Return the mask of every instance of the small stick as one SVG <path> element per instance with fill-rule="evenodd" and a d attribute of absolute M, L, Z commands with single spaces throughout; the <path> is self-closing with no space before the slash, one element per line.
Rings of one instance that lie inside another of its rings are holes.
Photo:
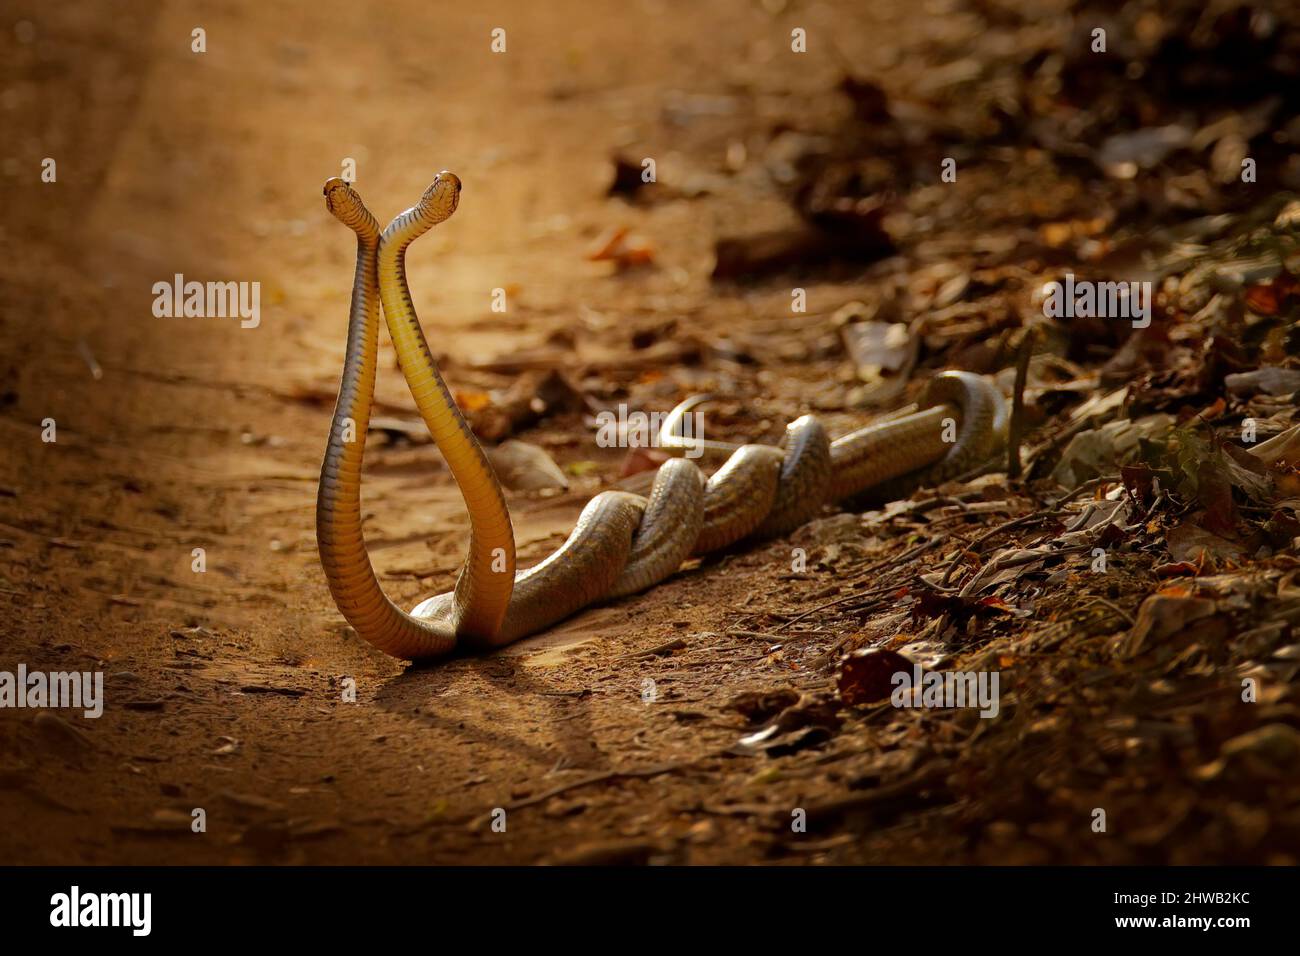
<path fill-rule="evenodd" d="M 1089 491 L 1095 490 L 1100 485 L 1106 483 L 1116 483 L 1122 481 L 1122 476 L 1116 475 L 1110 475 L 1096 477 L 1085 482 L 1054 503 L 1054 508 L 1059 512 L 1063 507 Z"/>
<path fill-rule="evenodd" d="M 861 600 L 873 593 L 880 592 L 886 593 L 896 589 L 902 585 L 888 585 L 882 589 L 874 589 L 866 593 L 858 592 L 817 605 L 780 624 L 777 630 L 783 630 L 819 611 L 855 600 Z M 948 534 L 938 536 L 927 543 L 914 548 L 895 559 L 895 563 L 901 566 L 904 562 L 909 561 L 924 551 L 948 539 Z M 872 570 L 884 564 L 889 562 L 881 562 L 872 566 Z"/>
<path fill-rule="evenodd" d="M 676 638 L 667 642 L 645 650 L 622 655 L 618 660 L 637 659 L 666 655 L 676 650 L 684 649 L 688 646 L 686 641 L 681 638 Z"/>
<path fill-rule="evenodd" d="M 1024 392 L 1026 385 L 1029 363 L 1037 337 L 1037 329 L 1031 328 L 1026 331 L 1022 340 L 1018 354 L 1008 441 L 1007 475 L 1010 480 L 1018 480 L 1021 475 L 1020 447 L 1024 423 Z"/>
<path fill-rule="evenodd" d="M 98 381 L 102 379 L 103 375 L 102 369 L 86 341 L 81 338 L 76 345 L 79 353 L 88 367 L 94 380 Z"/>
<path fill-rule="evenodd" d="M 515 810 L 538 804 L 557 796 L 588 785 L 619 779 L 649 778 L 683 769 L 721 755 L 719 752 L 705 754 L 696 758 L 648 767 L 598 772 L 566 783 L 560 784 L 542 792 L 505 805 L 506 809 Z"/>
<path fill-rule="evenodd" d="M 946 568 L 944 576 L 941 581 L 942 585 L 947 586 L 965 554 L 979 547 L 998 534 L 1002 532 L 1016 528 L 1035 520 L 1041 520 L 1051 516 L 1051 513 L 1041 512 L 1032 512 L 999 524 L 976 538 L 965 547 L 959 550 Z"/>
<path fill-rule="evenodd" d="M 773 643 L 782 643 L 793 638 L 804 637 L 830 636 L 833 632 L 822 630 L 793 632 L 789 634 L 783 635 L 773 633 L 743 630 L 729 630 L 725 632 L 728 636 L 748 639 L 769 641 Z"/>

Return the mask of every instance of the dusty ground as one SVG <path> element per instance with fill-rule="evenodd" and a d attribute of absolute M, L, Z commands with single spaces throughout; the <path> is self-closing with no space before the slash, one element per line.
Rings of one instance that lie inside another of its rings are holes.
<path fill-rule="evenodd" d="M 529 349 L 567 349 L 566 373 L 597 401 L 665 410 L 686 392 L 720 388 L 738 397 L 722 426 L 770 442 L 793 415 L 816 410 L 838 429 L 870 417 L 842 399 L 852 383 L 830 317 L 844 302 L 908 284 L 930 303 L 950 276 L 988 260 L 1016 275 L 1005 300 L 1029 311 L 1031 276 L 1069 252 L 1036 245 L 1039 223 L 1084 220 L 1098 197 L 1058 181 L 1050 163 L 988 149 L 949 190 L 914 183 L 893 230 L 905 254 L 874 267 L 733 286 L 710 281 L 715 238 L 790 222 L 789 206 L 750 162 L 779 128 L 829 129 L 851 109 L 836 87 L 848 67 L 889 91 L 947 103 L 936 66 L 967 36 L 1007 27 L 1006 14 L 956 3 L 688 4 L 468 4 L 319 2 L 126 4 L 111 19 L 95 4 L 16 3 L 0 14 L 6 190 L 0 296 L 0 586 L 3 668 L 103 669 L 109 698 L 101 720 L 37 721 L 30 711 L 0 711 L 0 858 L 29 863 L 530 862 L 560 858 L 713 862 L 1295 862 L 1300 826 L 1295 786 L 1247 776 L 1238 792 L 1204 769 L 1223 742 L 1264 725 L 1298 721 L 1287 686 L 1251 710 L 1236 703 L 1238 654 L 1197 675 L 1114 669 L 1106 643 L 1127 631 L 1165 553 L 1122 564 L 1106 587 L 1072 579 L 1091 604 L 1056 607 L 1061 592 L 957 651 L 971 661 L 1005 641 L 1002 721 L 880 709 L 842 710 L 817 740 L 796 720 L 783 748 L 736 746 L 757 728 L 732 706 L 744 691 L 829 695 L 840 650 L 923 635 L 924 625 L 863 601 L 856 612 L 826 602 L 905 587 L 998 522 L 1058 505 L 993 480 L 952 491 L 994 507 L 864 519 L 832 515 L 780 542 L 706 562 L 645 595 L 602 607 L 500 653 L 411 670 L 360 642 L 333 607 L 314 552 L 314 489 L 342 354 L 354 243 L 324 209 L 319 185 L 355 157 L 359 190 L 382 221 L 411 203 L 440 168 L 454 169 L 466 183 L 460 212 L 411 251 L 410 279 L 428 336 L 461 394 L 494 393 L 513 379 L 484 363 Z M 431 444 L 373 436 L 364 491 L 368 540 L 385 589 L 407 607 L 453 582 L 466 527 L 458 495 Z M 581 413 L 568 412 L 523 433 L 578 473 L 562 497 L 511 496 L 522 562 L 552 550 L 591 493 L 618 480 L 623 452 L 597 448 Z M 153 317 L 151 286 L 172 276 L 262 282 L 262 323 Z M 991 343 L 1020 320 L 1014 310 L 987 327 L 939 336 L 927 363 L 995 370 L 1008 364 Z M 624 224 L 654 243 L 654 267 L 616 273 L 583 257 L 597 235 Z M 611 153 L 656 157 L 663 193 L 631 202 L 607 197 Z M 379 391 L 382 415 L 415 417 L 385 339 Z M 636 343 L 707 342 L 693 363 L 624 361 Z M 919 152 L 912 180 L 935 180 L 939 146 Z M 792 27 L 809 30 L 809 54 L 788 52 Z M 807 288 L 808 314 L 790 315 L 791 287 Z M 811 810 L 809 833 L 791 833 L 793 809 Z M 490 53 L 489 32 L 507 28 L 507 53 Z M 57 183 L 39 182 L 44 156 L 57 158 Z M 1110 810 L 1108 834 L 1090 829 L 1097 806 Z M 491 312 L 492 289 L 508 290 L 509 312 Z M 793 547 L 812 555 L 806 572 L 791 572 Z M 192 809 L 206 809 L 207 833 L 190 832 Z M 206 29 L 207 53 L 190 52 L 193 28 Z M 41 442 L 42 419 L 57 420 L 57 443 Z M 1075 664 L 1057 670 L 1052 655 L 1072 645 Z M 493 808 L 507 808 L 506 833 L 488 825 Z M 206 549 L 206 573 L 191 571 L 192 549 Z M 1192 710 L 1221 690 L 1219 711 Z"/>

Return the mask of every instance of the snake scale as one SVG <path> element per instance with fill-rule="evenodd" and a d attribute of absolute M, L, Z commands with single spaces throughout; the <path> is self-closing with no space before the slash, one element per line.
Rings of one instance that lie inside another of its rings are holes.
<path fill-rule="evenodd" d="M 539 564 L 517 572 L 511 518 L 496 475 L 440 375 L 415 312 L 405 273 L 405 251 L 414 240 L 455 213 L 462 188 L 456 175 L 442 171 L 413 207 L 401 212 L 382 232 L 353 187 L 332 177 L 323 188 L 329 212 L 356 233 L 357 249 L 344 369 L 320 478 L 317 506 L 317 537 L 322 566 L 338 609 L 362 638 L 394 657 L 414 660 L 498 647 L 543 630 L 592 603 L 640 592 L 674 573 L 686 559 L 748 541 L 782 536 L 817 515 L 824 505 L 869 493 L 881 497 L 899 497 L 917 486 L 947 480 L 989 459 L 1005 436 L 1006 410 L 1002 396 L 987 379 L 965 372 L 943 372 L 930 380 L 919 411 L 860 429 L 831 442 L 818 419 L 806 415 L 789 424 L 779 446 L 751 444 L 736 446 L 682 436 L 683 416 L 709 397 L 692 397 L 673 410 L 663 428 L 660 445 L 676 455 L 660 466 L 648 497 L 621 491 L 603 491 L 586 504 L 565 544 Z M 427 599 L 408 613 L 396 606 L 381 589 L 364 544 L 360 503 L 361 470 L 377 368 L 379 310 L 381 305 L 401 369 L 421 415 L 457 483 L 470 516 L 469 553 L 453 591 Z M 726 462 L 707 480 L 695 462 L 681 455 L 694 450 L 728 455 Z"/>

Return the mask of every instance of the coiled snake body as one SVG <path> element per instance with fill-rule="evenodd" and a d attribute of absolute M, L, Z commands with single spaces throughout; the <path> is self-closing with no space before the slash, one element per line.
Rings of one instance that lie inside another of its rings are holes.
<path fill-rule="evenodd" d="M 331 178 L 324 189 L 328 210 L 357 234 L 357 257 L 344 370 L 321 475 L 317 507 L 317 536 L 322 565 L 338 609 L 362 638 L 396 658 L 435 658 L 460 648 L 494 648 L 542 630 L 594 602 L 642 591 L 674 573 L 688 557 L 721 549 L 743 540 L 778 537 L 811 519 L 826 504 L 870 492 L 887 497 L 970 470 L 994 453 L 1005 431 L 1005 402 L 988 380 L 965 372 L 944 372 L 931 380 L 920 411 L 864 428 L 831 442 L 818 420 L 807 415 L 789 424 L 779 447 L 752 444 L 739 447 L 683 437 L 679 426 L 685 413 L 705 399 L 689 399 L 674 410 L 664 428 L 660 445 L 680 454 L 692 449 L 729 454 L 726 463 L 706 481 L 695 462 L 675 456 L 659 468 L 648 498 L 622 491 L 602 491 L 586 505 L 565 544 L 538 565 L 517 573 L 511 519 L 495 474 L 439 373 L 415 312 L 405 275 L 405 251 L 412 241 L 454 213 L 462 190 L 458 177 L 443 171 L 414 206 L 400 214 L 382 231 L 351 185 Z M 360 514 L 360 477 L 377 364 L 380 301 L 400 366 L 422 417 L 459 486 L 470 516 L 470 551 L 453 591 L 424 601 L 408 613 L 397 607 L 380 588 L 365 548 Z M 957 422 L 955 438 L 944 433 Z"/>

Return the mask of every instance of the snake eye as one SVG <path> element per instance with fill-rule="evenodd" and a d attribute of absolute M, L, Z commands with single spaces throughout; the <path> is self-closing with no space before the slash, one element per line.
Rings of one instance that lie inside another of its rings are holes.
<path fill-rule="evenodd" d="M 441 170 L 437 177 L 437 181 L 445 183 L 453 186 L 456 194 L 459 194 L 462 188 L 462 183 L 457 175 L 447 170 Z"/>

